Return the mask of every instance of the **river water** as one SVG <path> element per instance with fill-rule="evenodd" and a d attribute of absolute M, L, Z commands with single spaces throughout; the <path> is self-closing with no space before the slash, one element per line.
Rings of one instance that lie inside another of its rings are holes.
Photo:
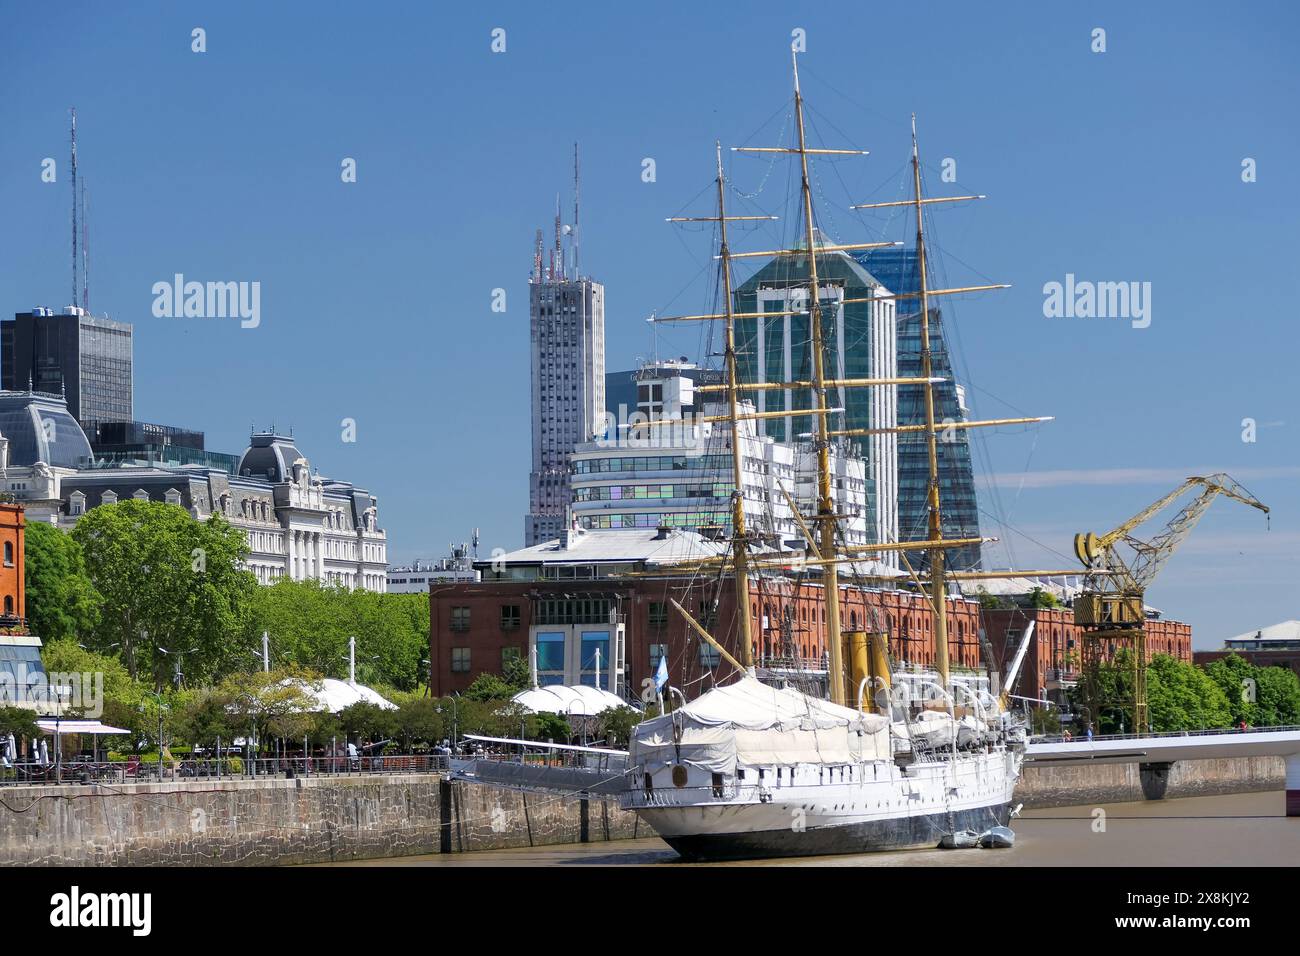
<path fill-rule="evenodd" d="M 1285 818 L 1283 792 L 1271 792 L 1025 811 L 1013 824 L 1017 837 L 1014 849 L 948 851 L 928 849 L 725 864 L 733 866 L 773 865 L 794 866 L 1046 866 L 1293 866 L 1300 862 L 1300 818 Z M 691 866 L 685 863 L 660 839 L 643 839 L 442 855 L 417 856 L 326 865 L 455 867 L 462 866 Z"/>

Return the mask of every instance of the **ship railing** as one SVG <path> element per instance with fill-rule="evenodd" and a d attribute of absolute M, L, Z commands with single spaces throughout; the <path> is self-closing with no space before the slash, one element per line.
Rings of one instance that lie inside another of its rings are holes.
<path fill-rule="evenodd" d="M 733 783 L 717 786 L 709 786 L 658 788 L 648 791 L 641 788 L 627 790 L 624 805 L 628 807 L 669 807 L 683 805 L 697 805 L 715 800 L 719 802 L 733 802 L 738 797 L 748 795 L 757 800 L 758 788 L 752 786 L 740 787 Z"/>

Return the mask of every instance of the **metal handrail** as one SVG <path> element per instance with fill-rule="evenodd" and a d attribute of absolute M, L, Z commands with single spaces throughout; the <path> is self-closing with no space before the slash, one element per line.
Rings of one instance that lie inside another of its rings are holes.
<path fill-rule="evenodd" d="M 1090 740 L 1085 733 L 1065 739 L 1061 734 L 1036 735 L 1030 736 L 1030 743 L 1084 743 L 1117 740 L 1147 740 L 1161 738 L 1175 738 L 1231 734 L 1247 734 L 1300 731 L 1300 725 L 1281 725 L 1277 726 L 1253 727 L 1242 728 L 1238 727 L 1145 733 L 1095 735 Z"/>

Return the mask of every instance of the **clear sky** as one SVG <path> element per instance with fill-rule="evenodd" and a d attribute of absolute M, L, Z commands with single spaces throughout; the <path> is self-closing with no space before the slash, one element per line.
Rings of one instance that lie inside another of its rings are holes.
<path fill-rule="evenodd" d="M 0 5 L 0 311 L 63 306 L 71 299 L 67 107 L 77 106 L 80 173 L 90 187 L 91 310 L 135 324 L 136 418 L 203 429 L 213 450 L 242 451 L 250 425 L 292 427 L 302 450 L 324 474 L 351 480 L 377 493 L 393 561 L 437 555 L 481 526 L 483 551 L 521 545 L 529 463 L 527 277 L 535 228 L 550 226 L 557 191 L 570 208 L 572 141 L 583 143 L 582 266 L 606 284 L 608 367 L 627 368 L 654 350 L 645 316 L 708 306 L 708 236 L 666 227 L 665 215 L 708 211 L 713 142 L 771 144 L 787 124 L 791 30 L 805 30 L 804 84 L 815 141 L 871 149 L 867 158 L 816 163 L 823 227 L 840 242 L 906 238 L 902 219 L 849 213 L 848 202 L 899 198 L 913 110 L 933 193 L 988 193 L 989 201 L 934 214 L 941 273 L 954 282 L 1010 281 L 1012 290 L 948 303 L 976 416 L 1055 414 L 1054 424 L 985 435 L 977 448 L 983 506 L 1006 546 L 993 561 L 1070 568 L 1073 532 L 1108 529 L 1195 472 L 1227 470 L 1274 508 L 1270 532 L 1258 512 L 1221 500 L 1150 591 L 1149 601 L 1194 625 L 1196 646 L 1299 614 L 1296 357 L 1291 288 L 1297 249 L 1297 6 L 1291 3 L 867 3 L 440 4 L 68 3 Z M 152 286 L 178 273 L 202 281 L 260 281 L 261 325 L 243 329 L 235 319 L 154 318 Z M 1078 280 L 1151 283 L 1151 322 L 1044 317 L 1044 283 Z M 737 158 L 729 173 L 755 209 L 778 211 L 787 199 L 788 168 Z M 699 330 L 663 330 L 658 354 L 700 356 Z M 58 183 L 41 182 L 44 158 L 57 159 Z M 206 53 L 191 52 L 193 28 L 206 29 Z M 341 182 L 341 162 L 356 159 L 357 182 Z M 493 289 L 507 290 L 507 311 L 491 312 Z M 506 52 L 491 52 L 491 30 L 505 29 Z M 779 232 L 735 237 L 734 244 L 770 242 Z M 941 182 L 942 161 L 956 160 L 956 183 Z M 356 419 L 357 441 L 342 441 L 342 419 Z M 1242 182 L 1244 158 L 1256 160 L 1257 182 Z M 1244 418 L 1256 420 L 1257 441 L 1242 442 Z M 1105 29 L 1106 52 L 1092 52 L 1094 28 Z M 643 158 L 655 160 L 655 182 L 642 181 Z"/>

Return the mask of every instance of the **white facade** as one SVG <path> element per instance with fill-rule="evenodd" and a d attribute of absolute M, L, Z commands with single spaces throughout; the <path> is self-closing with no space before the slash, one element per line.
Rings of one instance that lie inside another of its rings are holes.
<path fill-rule="evenodd" d="M 578 445 L 571 456 L 572 520 L 577 527 L 590 530 L 669 527 L 694 529 L 730 527 L 733 487 L 730 423 L 699 420 L 688 415 L 683 421 L 679 404 L 669 396 L 692 396 L 681 380 L 664 382 L 662 418 L 672 424 L 624 428 L 616 435 Z M 742 490 L 747 533 L 769 536 L 775 545 L 804 537 L 781 487 L 793 495 L 804 517 L 816 514 L 816 457 L 809 443 L 786 444 L 758 434 L 753 419 L 738 422 L 742 464 Z M 847 516 L 841 523 L 845 545 L 867 544 L 866 464 L 859 459 L 831 454 L 837 514 Z M 700 420 L 725 414 L 725 406 L 705 405 Z M 753 409 L 748 403 L 741 403 L 742 413 Z"/>
<path fill-rule="evenodd" d="M 530 284 L 530 309 L 532 444 L 529 513 L 525 522 L 525 544 L 554 539 L 565 526 L 569 494 L 567 457 L 577 444 L 590 440 L 605 416 L 604 287 L 590 278 L 569 279 L 564 274 L 542 276 L 539 265 Z"/>
<path fill-rule="evenodd" d="M 28 521 L 44 521 L 69 531 L 90 508 L 132 498 L 177 504 L 201 521 L 217 512 L 245 534 L 251 552 L 244 563 L 261 584 L 270 584 L 283 577 L 381 592 L 386 591 L 386 532 L 377 525 L 377 498 L 351 484 L 322 478 L 283 436 L 255 435 L 241 460 L 239 476 L 201 466 L 88 468 L 52 467 L 41 459 L 29 464 L 9 461 L 10 441 L 0 436 L 0 488 L 24 506 Z M 34 414 L 41 420 L 44 408 L 36 404 Z"/>

